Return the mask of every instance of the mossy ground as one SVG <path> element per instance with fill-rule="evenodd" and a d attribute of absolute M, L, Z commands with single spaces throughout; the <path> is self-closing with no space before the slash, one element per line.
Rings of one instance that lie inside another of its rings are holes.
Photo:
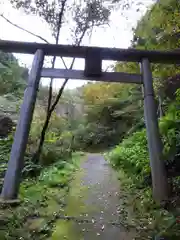
<path fill-rule="evenodd" d="M 85 207 L 84 202 L 87 190 L 87 187 L 81 185 L 81 180 L 84 174 L 83 169 L 80 169 L 71 183 L 72 189 L 70 186 L 70 191 L 66 200 L 66 206 L 64 210 L 65 215 L 76 217 L 83 213 L 83 212 L 86 213 L 88 209 Z M 76 228 L 76 223 L 72 221 L 60 220 L 58 220 L 55 225 L 53 235 L 52 233 L 51 239 L 53 240 L 66 239 L 81 240 L 82 238 L 81 234 Z"/>
<path fill-rule="evenodd" d="M 62 161 L 44 170 L 38 179 L 34 180 L 26 180 L 21 184 L 20 195 L 21 204 L 16 207 L 0 208 L 0 239 L 4 240 L 27 239 L 42 239 L 54 240 L 64 239 L 83 240 L 83 232 L 79 231 L 76 222 L 59 219 L 56 215 L 77 217 L 87 215 L 92 212 L 97 211 L 87 205 L 89 187 L 82 184 L 82 180 L 86 175 L 85 169 L 79 167 L 84 160 L 79 154 L 75 154 L 72 160 L 62 168 Z M 177 223 L 168 229 L 168 227 L 176 220 L 173 214 L 161 208 L 154 203 L 152 199 L 151 188 L 142 189 L 138 189 L 131 178 L 128 178 L 126 174 L 121 170 L 118 174 L 120 182 L 120 197 L 119 202 L 120 206 L 119 215 L 121 221 L 124 225 L 132 227 L 137 230 L 135 239 L 147 239 L 159 233 L 163 236 L 170 236 L 174 240 L 179 239 L 179 226 Z M 82 224 L 82 228 L 85 226 Z"/>
<path fill-rule="evenodd" d="M 121 215 L 124 215 L 124 222 L 128 225 L 134 226 L 138 234 L 137 235 L 136 239 L 151 239 L 155 236 L 164 237 L 164 239 L 168 239 L 173 240 L 180 239 L 180 226 L 177 222 L 174 214 L 166 210 L 159 206 L 153 201 L 152 192 L 151 188 L 139 189 L 137 187 L 133 180 L 125 174 L 123 170 L 119 170 L 118 174 L 121 185 L 121 195 L 123 203 L 123 207 Z"/>
<path fill-rule="evenodd" d="M 20 193 L 19 197 L 21 201 L 20 205 L 16 207 L 9 207 L 4 208 L 1 205 L 0 214 L 0 240 L 31 239 L 47 239 L 51 236 L 57 221 L 56 215 L 60 214 L 64 215 L 64 210 L 66 206 L 66 196 L 68 195 L 70 183 L 73 178 L 73 174 L 79 167 L 82 158 L 79 153 L 73 155 L 72 159 L 64 165 L 62 169 L 62 162 L 57 163 L 54 165 L 44 170 L 39 177 L 35 180 L 30 179 L 25 181 L 21 184 Z M 66 229 L 66 228 L 62 226 L 62 229 Z"/>

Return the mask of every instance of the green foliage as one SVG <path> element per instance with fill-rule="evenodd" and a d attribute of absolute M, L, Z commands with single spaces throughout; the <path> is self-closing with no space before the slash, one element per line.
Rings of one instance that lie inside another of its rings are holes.
<path fill-rule="evenodd" d="M 173 186 L 172 190 L 174 195 L 171 196 L 171 210 L 174 206 L 173 212 L 162 209 L 153 202 L 152 191 L 150 187 L 147 187 L 146 181 L 150 175 L 150 166 L 147 146 L 146 131 L 144 130 L 135 133 L 127 138 L 106 155 L 111 163 L 120 173 L 119 177 L 123 188 L 126 192 L 127 196 L 125 206 L 131 206 L 135 216 L 134 222 L 127 222 L 136 226 L 141 226 L 141 229 L 147 229 L 141 231 L 139 239 L 146 239 L 150 236 L 155 235 L 167 237 L 173 237 L 174 240 L 180 236 L 179 227 L 176 222 L 176 218 L 179 214 L 178 207 L 179 181 L 179 177 L 172 180 Z M 164 159 L 167 164 L 170 160 L 170 164 L 175 159 L 177 159 L 176 165 L 178 165 L 180 149 L 179 143 L 180 141 L 180 121 L 179 123 L 180 115 L 180 104 L 179 91 L 177 89 L 176 100 L 168 106 L 165 116 L 160 119 L 159 126 L 164 146 Z"/>
<path fill-rule="evenodd" d="M 66 131 L 64 127 L 66 122 L 65 119 L 58 117 L 55 113 L 51 120 L 46 137 L 43 151 L 39 163 L 33 162 L 33 155 L 35 152 L 39 138 L 42 126 L 43 121 L 45 116 L 45 112 L 37 108 L 35 112 L 27 148 L 26 150 L 24 167 L 22 172 L 24 178 L 31 177 L 37 177 L 43 169 L 43 168 L 61 160 L 64 161 L 70 158 L 72 154 L 72 132 Z M 0 142 L 1 166 L 0 169 L 0 188 L 2 185 L 3 179 L 9 158 L 10 154 L 11 147 L 13 140 L 13 134 L 11 134 L 5 139 L 1 139 Z"/>
<path fill-rule="evenodd" d="M 134 32 L 134 37 L 132 42 L 132 46 L 139 49 L 154 50 L 171 50 L 179 48 L 179 31 L 180 27 L 179 14 L 180 5 L 179 1 L 175 0 L 160 0 L 154 4 L 140 20 L 138 23 L 137 27 Z M 157 91 L 161 90 L 161 94 L 164 94 L 165 81 L 169 76 L 173 76 L 179 73 L 180 69 L 178 64 L 173 65 L 161 64 L 152 64 L 152 71 L 154 77 L 158 78 L 154 84 Z"/>
<path fill-rule="evenodd" d="M 92 83 L 85 85 L 82 89 L 82 97 L 84 105 L 84 119 L 78 127 L 74 132 L 75 140 L 77 146 L 81 146 L 81 148 L 87 149 L 100 148 L 105 148 L 111 146 L 118 143 L 122 139 L 126 132 L 132 128 L 133 124 L 136 124 L 140 119 L 142 117 L 141 90 L 138 86 L 133 86 L 129 84 Z"/>
<path fill-rule="evenodd" d="M 122 211 L 125 217 L 125 224 L 136 227 L 137 233 L 136 239 L 139 240 L 153 239 L 156 236 L 167 237 L 167 235 L 171 239 L 179 239 L 177 238 L 172 238 L 179 235 L 179 229 L 178 224 L 172 225 L 172 222 L 177 223 L 174 215 L 166 210 L 162 208 L 153 201 L 152 190 L 148 187 L 140 189 L 132 176 L 131 177 L 121 169 L 118 172 L 119 179 L 121 183 L 121 192 L 123 192 L 123 199 L 121 196 L 121 200 L 123 201 L 121 212 Z M 170 224 L 172 226 L 169 228 Z"/>
<path fill-rule="evenodd" d="M 10 135 L 6 138 L 2 139 L 0 139 L 0 189 L 1 189 L 5 172 L 7 168 L 7 164 L 9 159 L 11 146 L 12 146 L 13 138 L 13 137 L 14 136 Z"/>
<path fill-rule="evenodd" d="M 11 94 L 17 97 L 21 97 L 23 93 L 26 83 L 26 81 L 25 83 L 28 74 L 26 69 L 19 66 L 18 62 L 12 54 L 0 52 L 0 85 L 1 83 L 0 95 Z"/>
<path fill-rule="evenodd" d="M 11 147 L 13 140 L 13 136 L 11 133 L 7 138 L 1 139 L 0 140 L 0 146 L 1 158 L 0 156 L 1 162 L 2 162 L 6 163 L 9 156 L 9 150 Z"/>
<path fill-rule="evenodd" d="M 121 184 L 121 190 L 123 189 L 126 194 L 125 207 L 124 211 L 127 212 L 128 207 L 131 207 L 131 210 L 134 216 L 133 222 L 131 222 L 129 218 L 126 219 L 128 224 L 136 226 L 138 230 L 141 229 L 138 239 L 146 239 L 153 235 L 164 236 L 179 236 L 179 228 L 176 222 L 176 215 L 178 214 L 178 210 L 174 208 L 174 212 L 168 212 L 167 210 L 161 209 L 161 207 L 154 203 L 152 193 L 151 187 L 147 186 L 146 180 L 150 175 L 150 165 L 147 146 L 146 131 L 142 129 L 142 131 L 134 133 L 133 135 L 126 139 L 114 149 L 105 155 L 110 162 L 119 172 L 119 177 Z M 169 121 L 168 117 L 161 119 L 160 127 L 162 134 L 162 138 L 164 141 L 164 155 L 167 156 L 172 152 L 172 147 L 177 150 L 176 146 L 177 142 L 176 130 L 174 121 Z M 175 204 L 178 194 L 179 184 L 179 180 L 173 180 L 174 186 L 173 192 L 176 194 L 175 200 L 173 197 L 171 204 Z M 174 235 L 174 231 L 176 234 Z"/>
<path fill-rule="evenodd" d="M 20 196 L 21 204 L 16 207 L 9 207 L 5 209 L 1 208 L 0 204 L 0 214 L 1 218 L 0 225 L 1 230 L 0 235 L 1 239 L 16 239 L 23 238 L 24 240 L 33 239 L 45 239 L 50 237 L 54 229 L 54 225 L 56 221 L 56 214 L 64 215 L 65 198 L 68 194 L 70 181 L 74 172 L 78 167 L 80 160 L 80 154 L 77 153 L 72 156 L 72 159 L 70 159 L 66 162 L 60 161 L 50 167 L 45 169 L 41 172 L 40 176 L 33 180 L 29 179 L 24 180 L 21 185 L 20 192 Z"/>
<path fill-rule="evenodd" d="M 61 159 L 64 160 L 65 160 L 71 157 L 72 150 L 71 148 L 72 136 L 71 132 L 66 132 L 68 131 L 61 133 L 60 137 L 52 136 L 52 132 L 48 133 L 46 139 L 44 146 L 44 148 L 40 159 L 40 163 L 45 166 L 53 163 L 56 162 Z M 51 135 L 51 138 L 49 138 L 49 135 Z"/>
<path fill-rule="evenodd" d="M 123 168 L 125 172 L 130 176 L 137 175 L 136 180 L 137 178 L 141 179 L 141 178 L 149 175 L 150 171 L 146 134 L 146 130 L 141 130 L 140 132 L 136 132 L 131 136 L 125 139 L 114 149 L 109 153 L 110 160 L 115 167 L 119 167 Z M 177 92 L 177 100 L 169 105 L 168 109 L 165 116 L 160 119 L 159 124 L 160 131 L 164 147 L 164 159 L 167 160 L 172 159 L 179 154 L 180 150 L 179 146 L 180 134 L 180 111 L 179 93 L 179 89 Z"/>
<path fill-rule="evenodd" d="M 58 137 L 60 137 L 61 133 L 67 129 L 67 119 L 63 117 L 58 116 L 56 113 L 53 113 L 50 121 L 46 135 L 46 140 L 50 142 L 52 137 L 52 142 L 54 141 L 55 143 L 55 138 Z M 43 124 L 46 117 L 46 112 L 45 110 L 40 107 L 42 106 L 37 105 L 34 114 L 31 128 L 30 137 L 33 139 L 38 141 L 39 137 L 40 136 Z"/>
<path fill-rule="evenodd" d="M 134 40 L 136 40 L 136 44 L 139 48 L 154 49 L 156 48 L 161 49 L 173 49 L 178 48 L 178 36 L 180 24 L 178 16 L 179 12 L 179 8 L 180 6 L 178 1 L 176 0 L 160 0 L 151 8 L 139 22 L 135 32 Z"/>
<path fill-rule="evenodd" d="M 179 90 L 178 88 L 175 101 L 171 102 L 169 105 L 165 116 L 161 118 L 159 123 L 160 129 L 160 131 L 163 137 L 164 149 L 164 154 L 166 155 L 179 154 L 180 148 L 179 149 L 180 131 L 180 105 Z"/>
<path fill-rule="evenodd" d="M 78 166 L 78 164 L 79 154 L 75 155 L 74 153 L 72 159 L 69 158 L 67 162 L 67 160 L 65 161 L 61 160 L 55 163 L 55 164 L 48 168 L 43 170 L 40 175 L 39 178 L 40 181 L 45 181 L 48 186 L 53 187 L 60 186 L 58 187 L 62 187 L 67 186 L 72 177 L 72 172 L 75 171 Z"/>
<path fill-rule="evenodd" d="M 80 124 L 82 125 L 78 127 L 78 129 L 73 132 L 74 136 L 74 141 L 73 146 L 75 149 L 86 150 L 96 150 L 105 148 L 105 147 L 113 145 L 113 142 L 118 141 L 114 138 L 117 138 L 117 133 L 113 132 L 114 131 L 110 128 L 96 124 L 97 123 L 89 123 L 86 125 Z"/>
<path fill-rule="evenodd" d="M 10 155 L 10 153 L 13 141 L 13 133 L 11 134 L 9 134 L 7 138 L 1 139 L 0 140 L 0 154 L 1 158 L 0 165 L 0 189 L 2 186 L 3 180 L 7 166 Z M 32 163 L 31 159 L 31 155 L 28 149 L 25 155 L 25 162 L 24 167 L 22 173 L 23 173 L 23 177 L 31 176 L 35 176 L 42 168 L 40 165 Z"/>
<path fill-rule="evenodd" d="M 132 47 L 140 49 L 164 50 L 167 49 L 177 49 L 179 40 L 179 29 L 180 23 L 178 15 L 180 6 L 178 1 L 174 0 L 160 0 L 152 6 L 152 7 L 140 20 L 134 32 L 134 38 L 132 42 Z M 152 64 L 152 68 L 153 76 L 159 78 L 154 83 L 157 99 L 161 96 L 164 106 L 164 117 L 161 118 L 159 122 L 160 131 L 162 136 L 162 140 L 164 144 L 164 156 L 165 160 L 172 159 L 179 154 L 180 149 L 179 148 L 180 133 L 179 114 L 180 105 L 179 96 L 179 90 L 177 91 L 176 98 L 173 102 L 168 101 L 165 91 L 168 77 L 173 76 L 179 73 L 179 65 L 172 65 Z M 131 176 L 135 174 L 140 178 L 150 172 L 149 161 L 148 159 L 146 137 L 144 130 L 134 134 L 126 139 L 112 151 L 109 155 L 112 162 L 115 166 L 123 168 L 128 175 Z M 139 67 L 134 63 L 117 63 L 115 67 L 118 71 L 133 73 L 139 73 Z M 132 134 L 131 130 L 128 132 Z M 144 139 L 140 138 L 144 136 Z"/>
<path fill-rule="evenodd" d="M 146 132 L 147 131 L 143 130 L 142 131 L 134 133 L 132 136 L 124 140 L 121 144 L 117 146 L 108 154 L 108 158 L 109 158 L 114 167 L 122 168 L 129 176 L 134 176 L 137 180 L 138 178 L 140 179 L 150 173 L 150 169 L 148 153 L 147 144 Z"/>

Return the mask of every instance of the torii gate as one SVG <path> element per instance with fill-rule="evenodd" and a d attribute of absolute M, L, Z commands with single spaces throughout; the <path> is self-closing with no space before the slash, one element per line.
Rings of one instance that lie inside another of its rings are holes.
<path fill-rule="evenodd" d="M 24 161 L 24 156 L 28 139 L 34 109 L 40 80 L 41 77 L 63 78 L 91 80 L 110 82 L 118 82 L 142 84 L 144 91 L 144 112 L 147 131 L 148 144 L 152 179 L 154 197 L 156 201 L 166 200 L 168 196 L 168 186 L 164 163 L 162 157 L 162 151 L 163 147 L 161 142 L 158 125 L 154 95 L 152 74 L 150 64 L 150 62 L 157 63 L 180 63 L 180 54 L 177 50 L 173 51 L 151 51 L 132 49 L 103 48 L 97 47 L 85 47 L 66 45 L 60 45 L 22 42 L 8 41 L 0 40 L 0 50 L 8 52 L 30 54 L 35 54 L 26 89 L 24 93 L 24 100 L 21 107 L 19 120 L 17 125 L 7 170 L 5 176 L 1 197 L 1 198 L 5 200 L 18 198 L 17 197 L 19 189 L 22 169 Z M 56 56 L 78 58 L 85 58 L 85 70 L 75 70 L 57 69 L 43 68 L 44 55 L 51 56 Z M 141 66 L 141 74 L 132 74 L 117 72 L 112 73 L 106 72 L 102 72 L 102 60 L 108 60 L 132 62 L 139 62 Z"/>

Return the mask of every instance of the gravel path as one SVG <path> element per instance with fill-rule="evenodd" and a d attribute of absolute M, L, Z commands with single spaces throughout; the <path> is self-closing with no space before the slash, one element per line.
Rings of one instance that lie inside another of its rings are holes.
<path fill-rule="evenodd" d="M 87 222 L 73 221 L 75 220 L 68 221 L 67 229 L 63 234 L 64 239 L 75 240 L 111 240 L 109 239 L 118 240 L 133 240 L 133 233 L 127 231 L 123 226 L 119 224 L 121 220 L 119 211 L 120 211 L 119 181 L 118 180 L 116 174 L 106 162 L 102 155 L 96 154 L 90 154 L 87 156 L 87 160 L 82 163 L 80 171 L 76 173 L 78 175 L 72 183 L 71 190 L 68 199 L 66 213 L 67 215 L 79 219 L 83 219 Z M 62 219 L 56 227 L 57 231 L 52 239 L 58 239 L 59 235 L 58 236 L 58 231 L 62 226 L 62 221 L 64 221 L 63 229 L 65 226 L 65 221 Z M 115 225 L 116 222 L 119 225 Z M 114 224 L 113 226 L 112 221 Z"/>

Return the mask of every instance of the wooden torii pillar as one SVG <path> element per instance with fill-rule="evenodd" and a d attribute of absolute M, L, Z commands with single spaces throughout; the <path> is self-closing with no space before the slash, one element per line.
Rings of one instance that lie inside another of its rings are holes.
<path fill-rule="evenodd" d="M 44 54 L 42 50 L 37 50 L 35 54 L 26 89 L 24 93 L 24 98 L 23 103 L 21 107 L 19 119 L 16 129 L 14 140 L 11 151 L 10 158 L 8 163 L 8 167 L 5 175 L 4 182 L 1 194 L 1 198 L 5 200 L 16 199 L 18 195 L 21 178 L 21 174 L 24 163 L 24 157 L 28 140 L 29 133 L 33 115 L 36 100 L 40 79 L 44 58 Z"/>
<path fill-rule="evenodd" d="M 141 63 L 141 68 L 143 80 L 144 105 L 144 112 L 146 128 L 148 144 L 149 154 L 150 160 L 151 172 L 153 191 L 154 198 L 158 201 L 165 200 L 167 200 L 168 196 L 168 183 L 165 169 L 165 165 L 163 159 L 163 147 L 159 131 L 157 111 L 156 106 L 153 86 L 153 82 L 151 68 L 150 63 L 148 59 L 144 58 Z"/>
<path fill-rule="evenodd" d="M 118 82 L 143 84 L 144 90 L 144 108 L 147 132 L 148 144 L 154 196 L 155 200 L 159 202 L 168 198 L 168 187 L 164 163 L 162 159 L 162 146 L 158 126 L 153 87 L 152 75 L 150 67 L 150 62 L 161 63 L 176 63 L 180 62 L 180 54 L 176 51 L 163 52 L 159 51 L 151 51 L 132 49 L 114 49 L 91 47 L 79 47 L 64 45 L 60 45 L 17 42 L 0 40 L 0 50 L 5 51 L 33 54 L 35 53 L 35 56 L 29 78 L 28 85 L 24 95 L 24 100 L 21 108 L 19 121 L 17 126 L 7 171 L 5 176 L 4 183 L 1 195 L 1 198 L 6 199 L 13 199 L 17 198 L 20 183 L 22 166 L 23 168 L 24 156 L 26 147 L 35 104 L 40 77 L 64 78 L 90 80 L 109 82 Z M 42 68 L 44 58 L 44 54 L 48 56 L 56 55 L 57 56 L 85 58 L 85 71 L 77 70 L 56 69 Z M 114 72 L 116 73 L 101 72 L 102 60 L 108 60 L 132 62 L 140 62 L 141 66 L 142 74 L 133 74 Z"/>

